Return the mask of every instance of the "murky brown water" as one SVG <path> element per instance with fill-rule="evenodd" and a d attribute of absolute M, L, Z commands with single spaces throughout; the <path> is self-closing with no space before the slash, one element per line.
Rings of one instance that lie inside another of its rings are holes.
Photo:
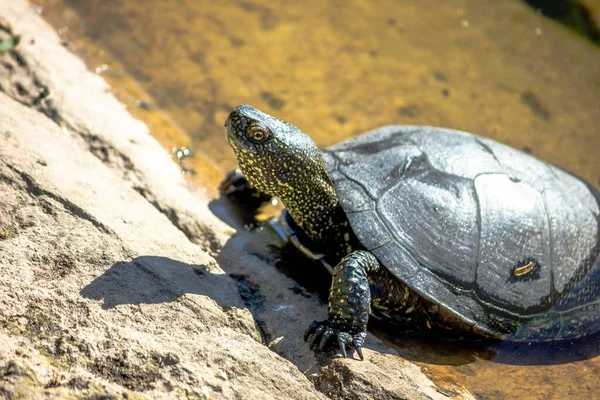
<path fill-rule="evenodd" d="M 248 103 L 300 126 L 324 147 L 377 126 L 394 123 L 436 125 L 469 131 L 512 145 L 574 172 L 600 188 L 600 49 L 516 0 L 489 2 L 478 0 L 416 0 L 367 2 L 363 0 L 294 2 L 254 0 L 197 1 L 63 0 L 37 0 L 47 17 L 62 32 L 69 46 L 84 57 L 92 69 L 107 63 L 108 69 L 102 72 L 138 118 L 144 119 L 165 147 L 191 146 L 198 155 L 190 165 L 211 194 L 222 173 L 234 167 L 236 162 L 224 139 L 222 124 L 228 112 L 239 103 Z M 541 352 L 535 361 L 519 351 L 503 358 L 490 352 L 411 342 L 411 346 L 399 347 L 400 354 L 420 364 L 436 382 L 463 385 L 479 399 L 600 398 L 600 343 L 588 343 L 571 359 L 556 359 L 562 353 Z M 111 55 L 96 50 L 88 37 Z M 82 36 L 80 21 L 87 36 Z"/>

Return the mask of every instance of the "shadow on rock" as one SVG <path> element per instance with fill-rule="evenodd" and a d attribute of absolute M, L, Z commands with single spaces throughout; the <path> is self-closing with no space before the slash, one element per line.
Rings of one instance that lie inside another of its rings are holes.
<path fill-rule="evenodd" d="M 259 210 L 247 209 L 241 206 L 234 200 L 222 196 L 217 199 L 211 200 L 208 205 L 210 211 L 222 221 L 231 227 L 237 230 L 245 230 L 257 227 L 256 215 L 260 212 Z"/>
<path fill-rule="evenodd" d="M 270 248 L 269 233 L 262 229 L 252 232 L 240 230 L 226 243 L 217 258 L 219 265 L 240 284 L 240 295 L 255 319 L 255 324 L 260 327 L 266 344 L 273 350 L 296 365 L 299 369 L 304 371 L 316 364 L 314 355 L 302 339 L 302 332 L 313 319 L 323 318 L 324 314 L 318 312 L 324 309 L 320 300 L 295 281 L 279 271 L 275 267 L 277 256 Z"/>
<path fill-rule="evenodd" d="M 185 294 L 198 294 L 210 297 L 221 307 L 233 306 L 238 307 L 244 307 L 240 300 L 238 284 L 227 275 L 213 272 L 205 265 L 192 265 L 164 257 L 154 256 L 140 256 L 129 262 L 119 262 L 115 264 L 103 274 L 82 289 L 81 294 L 86 298 L 98 300 L 103 300 L 102 308 L 107 309 L 123 304 L 140 305 L 173 302 Z"/>

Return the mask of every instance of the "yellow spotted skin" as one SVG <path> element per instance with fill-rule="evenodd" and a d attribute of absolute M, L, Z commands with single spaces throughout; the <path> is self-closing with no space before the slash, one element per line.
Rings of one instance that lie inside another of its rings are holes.
<path fill-rule="evenodd" d="M 421 315 L 426 327 L 431 327 L 426 308 L 422 306 L 420 298 L 379 264 L 374 255 L 362 249 L 351 228 L 345 213 L 340 205 L 332 183 L 327 173 L 324 161 L 318 148 L 309 136 L 293 125 L 266 114 L 248 105 L 240 105 L 230 114 L 225 123 L 228 142 L 234 151 L 241 171 L 247 180 L 247 190 L 278 197 L 286 207 L 301 243 L 315 253 L 326 254 L 328 263 L 335 265 L 328 306 L 328 320 L 316 321 L 309 327 L 305 339 L 313 335 L 313 344 L 323 348 L 329 340 L 335 338 L 344 355 L 346 345 L 353 346 L 362 359 L 361 349 L 366 335 L 367 322 L 373 305 L 375 314 L 384 318 L 412 317 L 412 313 Z"/>
<path fill-rule="evenodd" d="M 344 212 L 339 203 L 332 183 L 327 173 L 321 153 L 310 137 L 294 126 L 257 110 L 250 106 L 243 105 L 235 109 L 229 116 L 225 124 L 229 143 L 235 154 L 240 168 L 251 187 L 282 200 L 297 227 L 311 242 L 309 247 L 315 251 L 330 255 L 338 260 L 352 250 L 355 239 Z M 257 143 L 250 138 L 248 133 L 258 128 L 266 132 L 266 140 Z"/>

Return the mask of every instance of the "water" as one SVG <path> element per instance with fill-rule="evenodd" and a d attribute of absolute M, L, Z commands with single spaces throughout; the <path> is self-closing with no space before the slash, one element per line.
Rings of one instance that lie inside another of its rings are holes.
<path fill-rule="evenodd" d="M 91 67 L 105 76 L 139 119 L 144 119 L 165 147 L 191 147 L 197 155 L 188 165 L 211 194 L 223 173 L 235 167 L 235 160 L 224 139 L 223 122 L 231 108 L 245 102 L 300 126 L 324 147 L 370 129 L 392 123 L 434 125 L 465 130 L 503 142 L 570 170 L 600 188 L 600 47 L 517 0 L 486 2 L 475 0 L 384 0 L 377 2 L 346 0 L 292 2 L 259 0 L 181 1 L 87 0 L 38 0 L 47 18 L 61 31 L 70 48 L 81 54 Z M 417 362 L 436 383 L 463 385 L 479 399 L 600 398 L 600 346 L 596 340 L 571 350 L 512 348 L 479 349 L 410 338 L 398 341 L 389 336 L 400 355 Z M 106 52 L 94 50 L 96 44 Z"/>

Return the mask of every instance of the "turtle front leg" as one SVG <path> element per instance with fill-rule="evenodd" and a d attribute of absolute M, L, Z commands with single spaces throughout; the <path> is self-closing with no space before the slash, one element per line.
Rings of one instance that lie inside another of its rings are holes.
<path fill-rule="evenodd" d="M 360 250 L 351 253 L 343 258 L 335 267 L 329 298 L 328 313 L 328 319 L 324 321 L 314 321 L 304 335 L 305 342 L 313 335 L 311 347 L 318 344 L 321 351 L 332 338 L 337 338 L 338 345 L 344 357 L 347 357 L 346 350 L 347 345 L 354 347 L 359 357 L 363 361 L 362 348 L 366 335 L 367 324 L 370 311 L 371 296 L 368 278 L 368 274 L 377 270 L 380 266 L 378 261 L 371 252 Z"/>
<path fill-rule="evenodd" d="M 247 179 L 239 169 L 235 169 L 227 174 L 225 178 L 221 183 L 219 187 L 220 191 L 230 199 L 244 208 L 249 211 L 254 212 L 264 204 L 272 201 L 273 197 L 254 188 L 250 185 Z"/>

